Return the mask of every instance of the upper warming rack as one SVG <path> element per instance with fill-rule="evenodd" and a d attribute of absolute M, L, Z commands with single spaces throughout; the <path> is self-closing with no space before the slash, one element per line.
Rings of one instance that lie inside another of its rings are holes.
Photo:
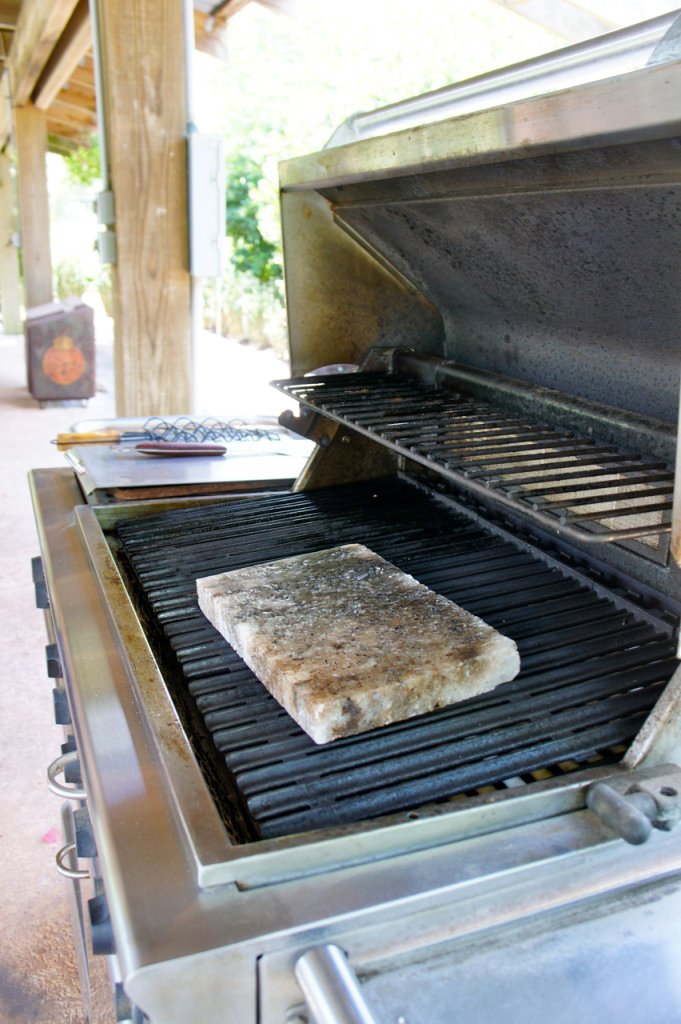
<path fill-rule="evenodd" d="M 405 373 L 363 372 L 310 376 L 275 382 L 275 386 L 296 401 L 371 438 L 399 454 L 424 465 L 487 501 L 520 512 L 556 533 L 578 541 L 599 544 L 659 536 L 670 532 L 674 475 L 665 460 L 630 452 L 616 444 L 599 442 L 548 420 L 536 415 L 537 410 L 513 409 L 473 393 L 477 389 L 450 367 L 446 380 L 431 381 Z M 418 364 L 418 357 L 409 358 L 407 364 Z M 593 428 L 584 426 L 584 435 L 591 434 Z"/>

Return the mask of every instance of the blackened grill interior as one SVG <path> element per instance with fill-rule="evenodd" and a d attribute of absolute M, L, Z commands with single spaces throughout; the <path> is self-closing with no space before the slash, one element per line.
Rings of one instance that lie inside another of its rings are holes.
<path fill-rule="evenodd" d="M 172 512 L 119 524 L 118 536 L 141 593 L 156 647 L 166 651 L 169 678 L 180 672 L 184 692 L 209 734 L 227 789 L 222 810 L 237 799 L 247 838 L 279 836 L 403 811 L 519 777 L 529 782 L 538 769 L 574 768 L 596 757 L 613 757 L 611 748 L 630 743 L 676 667 L 674 638 L 664 615 L 644 614 L 622 595 L 607 596 L 582 575 L 560 567 L 480 521 L 476 516 L 404 481 L 391 480 L 294 494 L 284 494 Z M 521 675 L 491 693 L 402 723 L 319 747 L 301 731 L 198 610 L 195 578 L 348 542 L 362 542 L 422 582 L 481 617 L 516 641 L 521 655 Z"/>

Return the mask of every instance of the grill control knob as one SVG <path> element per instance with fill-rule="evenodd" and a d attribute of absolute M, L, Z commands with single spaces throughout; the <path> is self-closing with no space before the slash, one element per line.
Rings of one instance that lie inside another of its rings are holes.
<path fill-rule="evenodd" d="M 97 855 L 97 850 L 93 830 L 87 809 L 84 806 L 73 811 L 75 834 L 76 853 L 79 858 L 95 858 Z"/>
<path fill-rule="evenodd" d="M 32 576 L 35 592 L 36 607 L 40 609 L 48 609 L 50 605 L 46 581 L 43 568 L 42 559 L 38 556 L 31 559 Z"/>
<path fill-rule="evenodd" d="M 56 687 L 52 690 L 55 722 L 58 725 L 67 725 L 71 724 L 71 714 L 65 689 L 62 687 Z"/>
<path fill-rule="evenodd" d="M 82 786 L 82 777 L 76 747 L 74 736 L 69 736 L 67 742 L 61 745 L 62 755 L 71 753 L 75 755 L 74 757 L 65 759 L 64 768 L 64 780 L 69 784 L 77 786 Z"/>
<path fill-rule="evenodd" d="M 88 900 L 88 907 L 90 919 L 90 927 L 92 948 L 94 955 L 111 955 L 115 953 L 115 941 L 105 894 L 101 893 Z"/>
<path fill-rule="evenodd" d="M 63 678 L 63 673 L 58 648 L 56 643 L 51 643 L 46 645 L 45 649 L 47 668 L 47 672 L 48 678 Z"/>

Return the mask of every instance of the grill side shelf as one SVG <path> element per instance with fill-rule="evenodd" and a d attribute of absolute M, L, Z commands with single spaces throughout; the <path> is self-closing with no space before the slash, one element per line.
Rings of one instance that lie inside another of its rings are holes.
<path fill-rule="evenodd" d="M 400 373 L 360 372 L 277 380 L 272 384 L 293 400 L 370 438 L 402 456 L 428 467 L 490 504 L 516 511 L 560 536 L 583 543 L 602 544 L 658 537 L 670 533 L 674 475 L 665 463 L 544 424 L 540 420 L 495 405 L 460 388 L 428 383 Z"/>

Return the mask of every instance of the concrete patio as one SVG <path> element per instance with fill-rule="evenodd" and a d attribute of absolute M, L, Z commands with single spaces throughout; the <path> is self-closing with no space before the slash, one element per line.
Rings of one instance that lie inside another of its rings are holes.
<path fill-rule="evenodd" d="M 58 755 L 62 732 L 54 723 L 44 652 L 46 638 L 42 614 L 35 607 L 30 561 L 39 551 L 26 477 L 29 468 L 65 466 L 64 457 L 51 442 L 57 433 L 84 419 L 109 418 L 115 416 L 111 340 L 97 340 L 98 392 L 85 408 L 77 404 L 40 407 L 26 389 L 23 337 L 0 335 L 0 429 L 3 440 L 0 482 L 0 527 L 3 588 L 0 600 L 5 685 L 0 693 L 0 714 L 3 722 L 4 754 L 0 767 L 3 794 L 0 849 L 0 1021 L 27 1024 L 80 1024 L 83 1019 L 65 884 L 55 869 L 54 854 L 63 843 L 59 829 L 60 800 L 46 789 L 46 766 Z M 273 415 L 282 408 L 282 400 L 266 381 L 287 374 L 287 368 L 270 350 L 259 351 L 206 334 L 200 339 L 196 354 L 196 413 L 226 417 L 255 413 Z M 102 1024 L 114 1022 L 103 965 L 95 996 Z"/>

